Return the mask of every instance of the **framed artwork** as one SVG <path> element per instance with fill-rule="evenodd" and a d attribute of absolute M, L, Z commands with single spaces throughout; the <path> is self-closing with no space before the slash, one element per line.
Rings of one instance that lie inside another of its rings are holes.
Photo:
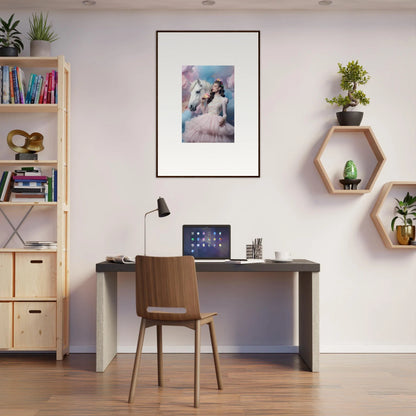
<path fill-rule="evenodd" d="M 156 112 L 156 177 L 260 177 L 260 31 L 156 31 L 156 38 Z"/>

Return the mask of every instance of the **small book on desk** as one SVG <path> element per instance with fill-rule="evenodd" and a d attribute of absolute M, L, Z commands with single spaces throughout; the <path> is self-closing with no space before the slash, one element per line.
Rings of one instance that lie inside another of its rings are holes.
<path fill-rule="evenodd" d="M 135 259 L 134 258 L 123 255 L 118 255 L 116 256 L 108 256 L 106 257 L 106 261 L 110 262 L 126 264 L 130 264 L 135 263 Z"/>

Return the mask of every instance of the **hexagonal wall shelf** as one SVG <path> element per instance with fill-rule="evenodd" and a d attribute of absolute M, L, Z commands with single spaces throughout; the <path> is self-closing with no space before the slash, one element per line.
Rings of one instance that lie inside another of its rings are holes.
<path fill-rule="evenodd" d="M 382 189 L 374 207 L 370 215 L 386 247 L 390 249 L 406 249 L 415 250 L 416 246 L 410 245 L 404 245 L 394 244 L 388 232 L 390 228 L 390 221 L 383 221 L 380 214 L 385 203 L 387 198 L 394 188 L 403 188 L 403 192 L 408 192 L 410 187 L 416 190 L 416 182 L 411 182 L 399 181 L 397 182 L 389 182 L 384 185 Z M 391 219 L 394 216 L 392 211 Z"/>
<path fill-rule="evenodd" d="M 367 126 L 333 126 L 329 131 L 314 161 L 316 167 L 329 193 L 334 194 L 362 194 L 370 192 L 386 160 L 385 156 L 371 128 Z M 321 160 L 324 152 L 330 140 L 333 139 L 335 133 L 362 133 L 364 140 L 364 137 L 377 161 L 377 164 L 372 172 L 368 181 L 363 189 L 350 190 L 336 189 L 327 172 Z"/>

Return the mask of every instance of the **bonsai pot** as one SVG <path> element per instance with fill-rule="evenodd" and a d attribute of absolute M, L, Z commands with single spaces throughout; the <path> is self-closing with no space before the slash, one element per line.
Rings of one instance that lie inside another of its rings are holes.
<path fill-rule="evenodd" d="M 336 113 L 337 118 L 340 126 L 359 126 L 361 123 L 363 116 L 363 112 L 353 111 L 342 111 Z"/>
<path fill-rule="evenodd" d="M 30 56 L 35 57 L 33 56 L 40 57 L 49 57 L 51 53 L 51 44 L 49 41 L 41 40 L 31 40 L 30 45 Z"/>
<path fill-rule="evenodd" d="M 18 56 L 18 49 L 14 47 L 0 47 L 0 56 Z"/>
<path fill-rule="evenodd" d="M 414 240 L 415 238 L 415 226 L 407 225 L 405 226 L 397 226 L 396 229 L 396 234 L 398 242 L 401 245 L 407 245 L 409 244 L 411 239 Z"/>

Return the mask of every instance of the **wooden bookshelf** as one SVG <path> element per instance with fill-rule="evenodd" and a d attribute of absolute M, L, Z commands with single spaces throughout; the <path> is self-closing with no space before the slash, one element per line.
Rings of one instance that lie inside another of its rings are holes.
<path fill-rule="evenodd" d="M 31 166 L 57 170 L 57 202 L 0 202 L 0 208 L 3 214 L 18 209 L 36 210 L 40 207 L 46 208 L 46 214 L 56 225 L 56 248 L 43 250 L 26 249 L 22 246 L 0 247 L 0 351 L 56 351 L 56 360 L 61 360 L 69 351 L 69 254 L 70 205 L 69 184 L 70 148 L 69 144 L 70 134 L 70 66 L 62 56 L 45 58 L 29 57 L 0 57 L 0 65 L 19 66 L 25 70 L 26 76 L 30 73 L 50 69 L 57 71 L 58 77 L 57 87 L 58 99 L 57 104 L 0 104 L 0 115 L 2 134 L 16 127 L 8 124 L 8 114 L 17 113 L 24 120 L 25 114 L 48 113 L 39 120 L 56 121 L 56 156 L 52 155 L 52 159 L 32 161 L 0 160 L 0 172 L 16 169 L 20 166 Z M 5 221 L 0 221 L 1 229 L 10 225 Z M 30 214 L 25 220 L 26 227 L 30 225 Z M 5 140 L 1 146 L 7 146 Z M 32 114 L 28 120 L 34 119 Z"/>

